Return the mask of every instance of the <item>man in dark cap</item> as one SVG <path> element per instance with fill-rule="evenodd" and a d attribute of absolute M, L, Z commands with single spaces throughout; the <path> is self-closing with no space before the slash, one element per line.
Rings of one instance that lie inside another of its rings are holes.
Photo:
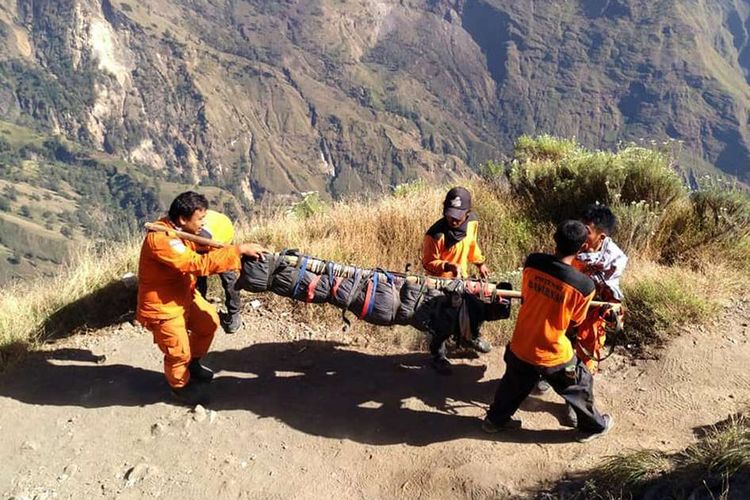
<path fill-rule="evenodd" d="M 465 278 L 470 275 L 469 264 L 476 264 L 480 276 L 485 279 L 489 276 L 489 271 L 485 263 L 485 258 L 477 242 L 478 220 L 472 209 L 472 195 L 466 188 L 458 186 L 449 190 L 443 203 L 443 217 L 430 227 L 424 236 L 422 262 L 423 266 L 429 275 L 446 278 Z M 446 359 L 445 338 L 433 338 L 430 347 L 433 358 L 432 366 L 440 373 L 446 374 L 450 373 L 450 362 Z M 470 340 L 470 346 L 480 352 L 488 352 L 492 349 L 489 343 L 478 337 Z"/>

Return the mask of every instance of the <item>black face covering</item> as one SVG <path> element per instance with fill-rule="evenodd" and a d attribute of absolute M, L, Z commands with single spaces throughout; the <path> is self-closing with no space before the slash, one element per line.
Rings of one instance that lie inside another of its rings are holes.
<path fill-rule="evenodd" d="M 445 236 L 445 240 L 446 248 L 450 248 L 462 240 L 466 237 L 468 224 L 471 221 L 477 220 L 476 216 L 473 212 L 469 212 L 468 216 L 464 222 L 458 228 L 452 228 L 448 223 L 446 218 L 441 219 L 441 224 L 442 226 L 441 231 Z"/>

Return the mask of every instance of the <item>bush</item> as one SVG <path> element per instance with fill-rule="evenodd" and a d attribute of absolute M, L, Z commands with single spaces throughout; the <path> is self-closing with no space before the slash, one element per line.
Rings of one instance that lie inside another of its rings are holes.
<path fill-rule="evenodd" d="M 565 158 L 582 152 L 580 146 L 573 140 L 557 138 L 549 135 L 543 135 L 535 137 L 523 135 L 517 139 L 514 145 L 514 157 L 518 160 L 524 162 L 530 162 L 559 161 Z"/>
<path fill-rule="evenodd" d="M 287 214 L 298 219 L 306 219 L 314 215 L 323 211 L 325 207 L 325 205 L 321 199 L 319 193 L 316 191 L 301 194 L 303 197 L 301 201 L 297 202 L 287 209 Z"/>
<path fill-rule="evenodd" d="M 686 191 L 680 179 L 672 169 L 669 158 L 660 152 L 637 147 L 628 147 L 616 152 L 590 152 L 564 141 L 558 144 L 546 135 L 536 140 L 527 137 L 523 139 L 523 147 L 516 147 L 517 155 L 506 172 L 512 193 L 521 200 L 538 219 L 557 222 L 563 219 L 577 217 L 584 206 L 597 202 L 616 207 L 621 204 L 644 202 L 664 207 L 685 195 Z"/>
<path fill-rule="evenodd" d="M 725 255 L 731 255 L 738 243 L 747 239 L 750 234 L 750 199 L 746 193 L 730 186 L 711 184 L 692 193 L 687 201 L 673 207 L 664 219 L 659 238 L 663 249 L 660 254 L 660 259 L 666 263 L 699 259 L 703 255 L 719 252 Z"/>

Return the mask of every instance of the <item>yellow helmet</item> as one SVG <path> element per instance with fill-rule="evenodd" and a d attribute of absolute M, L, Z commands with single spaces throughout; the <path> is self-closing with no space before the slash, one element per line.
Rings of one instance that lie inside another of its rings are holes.
<path fill-rule="evenodd" d="M 234 235 L 234 228 L 230 219 L 224 214 L 208 209 L 204 221 L 202 236 L 208 233 L 208 237 L 220 243 L 229 244 L 232 242 Z"/>

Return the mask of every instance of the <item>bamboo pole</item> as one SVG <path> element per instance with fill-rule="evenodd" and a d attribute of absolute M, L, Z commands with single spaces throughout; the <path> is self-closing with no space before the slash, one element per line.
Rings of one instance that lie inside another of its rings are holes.
<path fill-rule="evenodd" d="M 146 223 L 145 226 L 149 231 L 156 231 L 174 235 L 182 239 L 195 242 L 202 245 L 217 248 L 223 248 L 229 246 L 211 239 L 190 233 L 170 228 L 157 223 Z"/>
<path fill-rule="evenodd" d="M 463 279 L 464 289 L 475 295 L 489 298 L 494 295 L 509 299 L 522 299 L 521 291 L 499 289 L 497 284 L 475 279 Z M 425 283 L 427 288 L 444 289 L 455 283 L 456 279 L 443 278 L 414 274 L 407 274 L 395 272 L 387 272 L 403 282 L 414 283 Z M 211 239 L 205 238 L 194 234 L 172 229 L 156 223 L 145 223 L 147 230 L 164 232 L 209 247 L 222 248 L 229 246 Z M 377 272 L 385 279 L 385 271 L 361 268 L 351 265 L 335 263 L 331 263 L 333 275 L 340 277 L 352 277 L 358 270 L 364 279 Z M 328 262 L 318 258 L 309 256 L 305 266 L 307 270 L 316 274 L 321 274 L 327 271 Z M 598 306 L 609 305 L 617 311 L 622 304 L 598 301 L 592 301 L 590 306 Z M 296 266 L 298 262 L 298 255 L 283 255 L 284 259 L 288 264 Z M 278 257 L 279 253 L 273 255 L 275 261 Z"/>

